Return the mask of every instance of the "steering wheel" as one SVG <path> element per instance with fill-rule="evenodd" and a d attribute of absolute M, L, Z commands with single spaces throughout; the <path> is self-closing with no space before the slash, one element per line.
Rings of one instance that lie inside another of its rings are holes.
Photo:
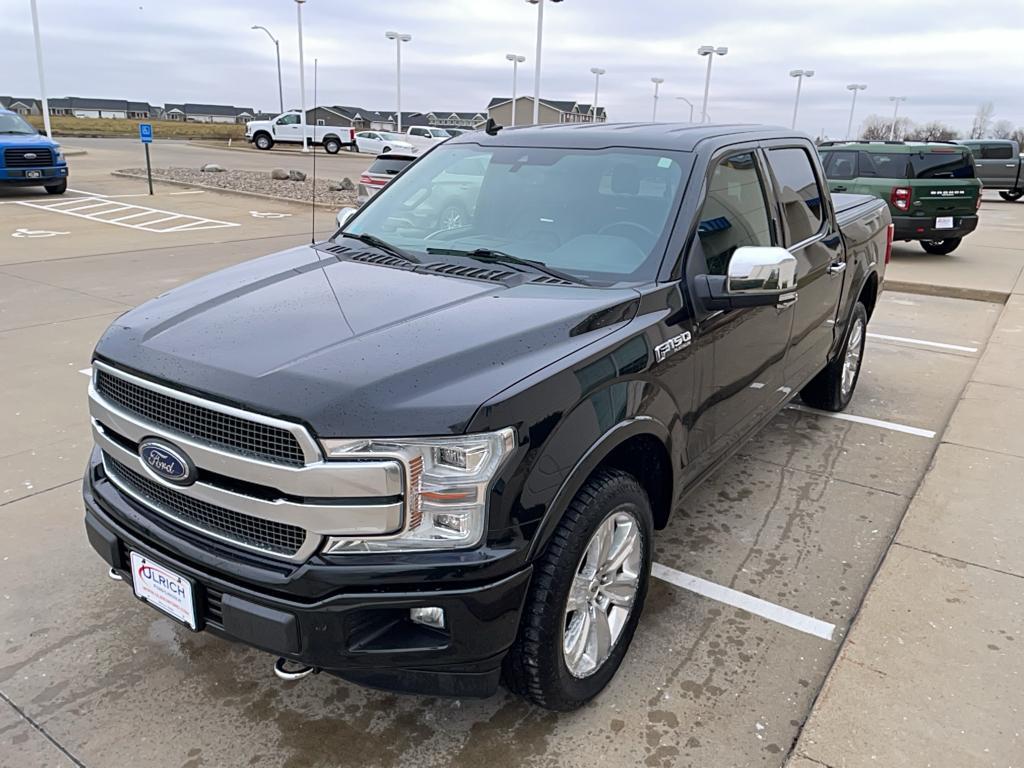
<path fill-rule="evenodd" d="M 602 235 L 613 234 L 615 229 L 629 229 L 638 230 L 653 240 L 657 240 L 657 234 L 647 227 L 639 223 L 628 221 L 619 221 L 608 224 L 598 230 L 598 234 Z M 629 239 L 634 239 L 627 235 L 621 235 Z"/>

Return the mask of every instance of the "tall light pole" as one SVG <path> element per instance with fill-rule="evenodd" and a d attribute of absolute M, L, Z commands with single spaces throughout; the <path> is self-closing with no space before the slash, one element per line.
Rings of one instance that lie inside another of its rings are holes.
<path fill-rule="evenodd" d="M 795 69 L 789 72 L 789 76 L 797 79 L 797 87 L 791 127 L 795 129 L 799 104 L 802 83 L 803 79 L 813 77 L 814 70 Z"/>
<path fill-rule="evenodd" d="M 512 114 L 511 127 L 515 127 L 516 123 L 517 99 L 517 73 L 518 65 L 526 61 L 525 56 L 509 53 L 504 57 L 513 64 L 512 97 Z"/>
<path fill-rule="evenodd" d="M 904 96 L 890 96 L 889 100 L 894 102 L 894 109 L 891 127 L 890 128 L 890 140 L 894 140 L 896 132 L 896 122 L 900 103 L 908 98 Z"/>
<path fill-rule="evenodd" d="M 401 47 L 402 43 L 411 41 L 411 35 L 388 31 L 385 36 L 389 39 L 396 41 L 396 84 L 397 118 L 397 132 L 402 133 L 401 89 Z"/>
<path fill-rule="evenodd" d="M 853 94 L 846 136 L 847 141 L 851 138 L 852 128 L 858 91 L 866 90 L 867 86 L 866 84 L 848 84 L 845 89 L 852 91 Z"/>
<path fill-rule="evenodd" d="M 702 110 L 702 123 L 707 122 L 708 118 L 708 113 L 707 109 L 708 105 L 712 63 L 714 55 L 725 56 L 728 52 L 728 47 L 717 47 L 706 45 L 699 47 L 697 51 L 698 55 L 708 57 L 706 76 Z"/>
<path fill-rule="evenodd" d="M 302 6 L 307 0 L 295 0 L 297 8 L 297 19 L 300 73 L 300 104 L 301 110 L 300 121 L 302 133 L 302 151 L 308 154 L 309 150 L 307 131 L 304 74 L 304 56 L 302 22 Z"/>
<path fill-rule="evenodd" d="M 264 31 L 275 45 L 276 50 L 277 68 L 279 91 L 279 107 L 280 113 L 284 113 L 283 102 L 283 93 L 281 65 L 279 40 L 274 37 L 270 30 L 263 26 L 259 25 L 253 25 L 251 29 L 256 30 L 258 29 Z"/>
<path fill-rule="evenodd" d="M 659 95 L 659 86 L 664 82 L 664 78 L 658 77 L 652 77 L 651 81 L 654 85 L 653 107 L 652 114 L 652 122 L 656 122 L 657 116 L 657 111 Z"/>
<path fill-rule="evenodd" d="M 37 9 L 36 0 L 31 0 L 31 13 L 33 25 L 36 53 L 38 76 L 40 86 L 44 128 L 47 136 L 52 138 L 48 105 L 48 101 L 46 93 L 44 74 L 42 51 Z"/>
<path fill-rule="evenodd" d="M 605 69 L 597 67 L 591 67 L 590 72 L 595 75 L 595 90 L 594 101 L 592 106 L 593 114 L 593 118 L 592 122 L 596 123 L 598 114 L 597 107 L 599 88 L 599 78 L 606 73 Z"/>
<path fill-rule="evenodd" d="M 528 3 L 537 5 L 538 9 L 537 32 L 535 63 L 533 116 L 532 121 L 535 125 L 539 123 L 539 108 L 541 73 L 541 63 L 543 28 L 543 15 L 545 0 L 527 0 Z M 562 2 L 562 0 L 547 0 L 550 2 Z"/>
<path fill-rule="evenodd" d="M 693 124 L 694 104 L 685 97 L 677 96 L 676 99 L 685 102 L 689 107 L 689 122 Z"/>

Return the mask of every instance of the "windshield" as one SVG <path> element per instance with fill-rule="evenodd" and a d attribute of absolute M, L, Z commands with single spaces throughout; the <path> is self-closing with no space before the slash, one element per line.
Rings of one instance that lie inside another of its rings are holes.
<path fill-rule="evenodd" d="M 379 134 L 383 140 L 388 141 L 404 141 L 405 137 L 403 135 L 391 132 L 379 132 Z"/>
<path fill-rule="evenodd" d="M 33 127 L 19 115 L 15 114 L 0 114 L 0 134 L 29 135 L 37 135 L 37 130 Z"/>
<path fill-rule="evenodd" d="M 452 136 L 446 130 L 437 128 L 430 128 L 429 132 L 431 136 L 439 138 L 449 138 Z"/>
<path fill-rule="evenodd" d="M 673 213 L 691 162 L 689 153 L 618 148 L 601 150 L 497 147 L 442 144 L 417 162 L 369 203 L 345 229 L 352 234 L 371 234 L 405 250 L 422 255 L 435 248 L 464 251 L 487 249 L 538 262 L 566 273 L 594 282 L 645 281 L 656 277 Z"/>

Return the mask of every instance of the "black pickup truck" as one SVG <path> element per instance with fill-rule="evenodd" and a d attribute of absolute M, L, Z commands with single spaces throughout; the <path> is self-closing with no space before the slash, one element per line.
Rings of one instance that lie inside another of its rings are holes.
<path fill-rule="evenodd" d="M 291 679 L 322 670 L 362 684 L 406 692 L 486 697 L 501 681 L 545 708 L 572 710 L 595 696 L 615 674 L 635 632 L 648 587 L 655 530 L 664 528 L 685 495 L 798 394 L 817 409 L 843 410 L 857 385 L 866 333 L 889 259 L 892 229 L 885 202 L 866 196 L 830 196 L 812 142 L 788 130 L 738 125 L 630 124 L 532 127 L 466 134 L 433 148 L 351 217 L 330 240 L 249 261 L 173 290 L 116 319 L 97 345 L 88 400 L 96 445 L 83 482 L 87 533 L 113 577 L 131 585 L 135 595 L 194 631 L 209 631 L 273 653 L 277 675 Z M 465 218 L 451 227 L 420 211 L 439 179 L 476 167 Z"/>

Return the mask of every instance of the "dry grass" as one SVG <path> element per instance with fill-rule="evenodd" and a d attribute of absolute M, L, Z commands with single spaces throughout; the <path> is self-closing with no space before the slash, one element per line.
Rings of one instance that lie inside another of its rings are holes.
<path fill-rule="evenodd" d="M 138 123 L 145 122 L 152 124 L 155 138 L 191 139 L 196 138 L 225 140 L 229 138 L 240 139 L 244 137 L 245 126 L 233 124 L 212 124 L 154 120 L 98 119 L 52 116 L 51 125 L 54 136 L 71 136 L 138 137 Z M 40 130 L 44 127 L 42 116 L 27 116 L 28 121 Z"/>

